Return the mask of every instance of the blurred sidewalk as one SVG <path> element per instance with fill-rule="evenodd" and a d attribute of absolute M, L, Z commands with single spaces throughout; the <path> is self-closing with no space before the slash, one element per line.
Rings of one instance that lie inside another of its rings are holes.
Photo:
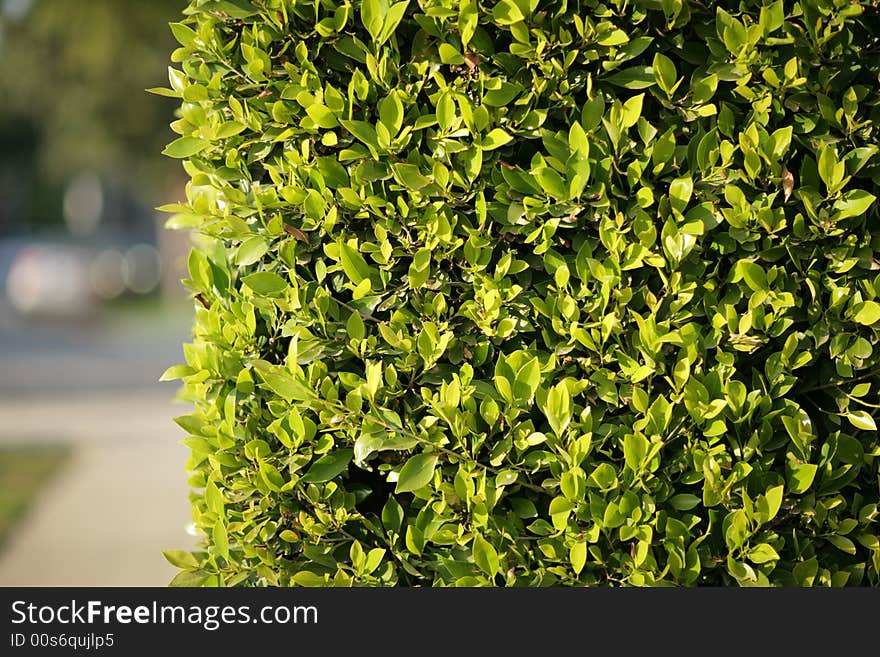
<path fill-rule="evenodd" d="M 187 408 L 173 405 L 166 394 L 138 392 L 41 399 L 0 401 L 0 442 L 69 441 L 73 448 L 71 459 L 35 502 L 0 554 L 0 585 L 41 586 L 165 586 L 177 571 L 162 558 L 162 549 L 191 547 L 194 539 L 184 532 L 190 517 L 184 464 L 188 450 L 178 443 L 184 434 L 170 419 Z"/>
<path fill-rule="evenodd" d="M 189 451 L 178 442 L 186 435 L 171 419 L 190 411 L 188 405 L 172 402 L 177 383 L 155 383 L 164 368 L 182 361 L 181 343 L 187 339 L 189 316 L 151 312 L 143 318 L 136 316 L 95 326 L 81 332 L 69 326 L 11 330 L 0 320 L 0 444 L 68 443 L 72 448 L 71 458 L 40 493 L 0 550 L 0 586 L 165 586 L 177 571 L 162 558 L 162 549 L 195 547 L 195 539 L 186 532 L 190 511 L 185 463 Z"/>

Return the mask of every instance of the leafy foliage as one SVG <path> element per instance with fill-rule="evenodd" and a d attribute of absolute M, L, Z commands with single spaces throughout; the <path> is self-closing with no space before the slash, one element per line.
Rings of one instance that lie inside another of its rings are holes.
<path fill-rule="evenodd" d="M 878 10 L 875 3 L 832 0 L 777 2 L 450 0 L 335 2 L 194 0 L 173 32 L 181 43 L 168 94 L 183 100 L 170 155 L 180 157 L 192 179 L 186 202 L 169 208 L 172 226 L 196 227 L 211 242 L 190 256 L 188 284 L 198 299 L 194 343 L 186 346 L 186 364 L 172 368 L 197 410 L 177 421 L 190 433 L 194 518 L 205 537 L 205 550 L 176 558 L 179 584 L 266 585 L 878 585 L 880 558 L 877 527 L 880 287 L 877 221 Z"/>

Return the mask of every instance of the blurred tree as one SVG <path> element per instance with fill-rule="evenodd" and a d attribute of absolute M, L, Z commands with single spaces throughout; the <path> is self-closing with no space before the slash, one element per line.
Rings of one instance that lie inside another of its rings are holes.
<path fill-rule="evenodd" d="M 83 3 L 66 0 L 0 0 L 0 95 L 0 160 L 0 169 L 17 168 L 21 185 L 19 214 L 36 215 L 41 198 L 58 198 L 58 189 L 83 170 L 94 172 L 110 185 L 129 190 L 146 205 L 157 205 L 168 186 L 181 175 L 178 167 L 159 154 L 172 135 L 167 125 L 173 119 L 174 101 L 145 93 L 146 88 L 165 84 L 168 56 L 176 46 L 166 23 L 179 19 L 185 0 L 89 0 Z"/>

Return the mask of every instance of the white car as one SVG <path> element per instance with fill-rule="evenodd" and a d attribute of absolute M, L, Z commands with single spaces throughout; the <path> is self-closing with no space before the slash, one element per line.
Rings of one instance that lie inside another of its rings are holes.
<path fill-rule="evenodd" d="M 88 314 L 94 307 L 96 300 L 92 292 L 89 278 L 90 254 L 85 250 L 75 246 L 46 242 L 25 244 L 13 254 L 5 279 L 5 297 L 12 309 L 22 316 L 46 315 L 51 316 L 80 316 Z"/>

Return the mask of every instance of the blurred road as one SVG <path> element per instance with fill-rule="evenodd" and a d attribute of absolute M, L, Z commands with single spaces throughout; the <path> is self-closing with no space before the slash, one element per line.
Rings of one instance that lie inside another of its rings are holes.
<path fill-rule="evenodd" d="M 78 393 L 83 391 L 149 388 L 174 394 L 176 383 L 157 383 L 159 377 L 168 366 L 183 361 L 181 344 L 189 339 L 190 313 L 181 307 L 148 309 L 136 308 L 112 312 L 98 310 L 101 315 L 77 320 L 22 320 L 0 299 L 0 396 L 26 396 L 37 392 Z"/>
<path fill-rule="evenodd" d="M 84 323 L 24 324 L 0 306 L 0 444 L 27 444 L 36 441 L 71 444 L 74 453 L 59 475 L 45 488 L 0 553 L 0 586 L 165 586 L 176 571 L 162 558 L 161 549 L 193 547 L 195 539 L 184 531 L 190 519 L 185 470 L 186 449 L 178 443 L 185 435 L 170 418 L 188 412 L 188 406 L 172 402 L 177 383 L 156 383 L 164 368 L 182 361 L 181 344 L 188 340 L 190 316 L 186 311 L 153 309 L 96 317 Z"/>

